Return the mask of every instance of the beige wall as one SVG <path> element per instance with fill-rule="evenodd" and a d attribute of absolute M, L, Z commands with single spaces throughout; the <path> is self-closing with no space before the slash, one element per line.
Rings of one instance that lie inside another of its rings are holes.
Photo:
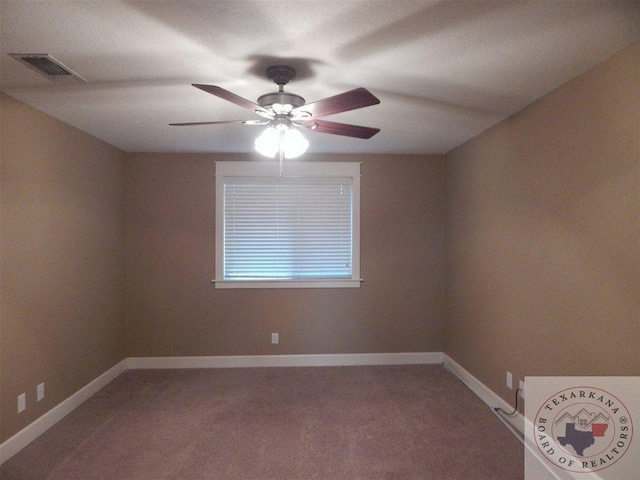
<path fill-rule="evenodd" d="M 640 375 L 640 199 L 639 48 L 636 44 L 568 83 L 502 123 L 449 153 L 446 167 L 447 353 L 493 390 L 512 401 L 512 393 L 505 388 L 505 372 L 510 369 L 519 379 L 526 375 Z"/>
<path fill-rule="evenodd" d="M 361 272 L 364 282 L 359 289 L 269 289 L 216 290 L 211 283 L 214 273 L 214 162 L 248 157 L 227 155 L 137 154 L 129 156 L 127 194 L 127 349 L 130 356 L 293 354 L 438 351 L 443 349 L 444 275 L 444 160 L 442 156 L 316 156 L 311 159 L 361 161 Z M 280 333 L 280 344 L 270 345 L 270 332 Z"/>
<path fill-rule="evenodd" d="M 1 260 L 0 349 L 0 442 L 12 435 L 111 367 L 123 358 L 119 336 L 124 310 L 124 154 L 86 134 L 8 97 L 0 93 L 1 137 Z M 17 396 L 24 392 L 27 396 L 27 410 L 17 415 Z M 36 385 L 45 381 L 45 400 L 36 403 Z"/>

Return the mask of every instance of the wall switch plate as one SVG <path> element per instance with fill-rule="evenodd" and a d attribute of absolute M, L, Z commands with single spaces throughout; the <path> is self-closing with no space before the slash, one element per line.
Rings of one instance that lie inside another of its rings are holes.
<path fill-rule="evenodd" d="M 520 380 L 519 383 L 519 396 L 522 398 L 524 398 L 525 392 L 525 384 L 523 380 Z"/>
<path fill-rule="evenodd" d="M 37 386 L 37 401 L 40 401 L 44 399 L 45 393 L 45 387 L 44 382 L 38 385 Z"/>
<path fill-rule="evenodd" d="M 277 333 L 272 333 L 271 336 L 271 343 L 274 344 L 278 344 L 279 342 L 279 334 Z"/>
<path fill-rule="evenodd" d="M 511 372 L 507 371 L 506 374 L 506 385 L 509 389 L 513 389 L 513 376 Z"/>
<path fill-rule="evenodd" d="M 17 409 L 18 413 L 19 413 L 23 412 L 26 408 L 26 393 L 25 393 L 18 395 L 17 404 Z"/>

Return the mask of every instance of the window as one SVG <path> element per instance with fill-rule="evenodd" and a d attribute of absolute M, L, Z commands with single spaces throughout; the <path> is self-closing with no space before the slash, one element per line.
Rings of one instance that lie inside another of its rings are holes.
<path fill-rule="evenodd" d="M 360 287 L 359 260 L 359 220 L 360 164 L 343 162 L 287 162 L 282 176 L 277 162 L 216 162 L 216 288 L 265 288 Z"/>

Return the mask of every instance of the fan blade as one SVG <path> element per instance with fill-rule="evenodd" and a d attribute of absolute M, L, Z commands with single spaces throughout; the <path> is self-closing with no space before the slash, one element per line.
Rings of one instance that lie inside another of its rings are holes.
<path fill-rule="evenodd" d="M 292 110 L 292 114 L 294 117 L 298 114 L 302 114 L 302 112 L 308 112 L 314 117 L 322 117 L 374 105 L 379 104 L 380 100 L 363 87 L 352 90 L 308 104 L 299 107 Z"/>
<path fill-rule="evenodd" d="M 248 120 L 246 121 L 223 121 L 201 122 L 175 123 L 168 124 L 171 126 L 187 126 L 208 125 L 231 124 L 258 125 L 265 125 L 269 123 L 268 119 L 265 121 L 257 120 Z"/>
<path fill-rule="evenodd" d="M 311 131 L 322 133 L 332 134 L 365 139 L 369 139 L 380 131 L 380 129 L 334 122 L 323 120 L 315 120 L 306 124 L 298 125 L 301 127 Z"/>
<path fill-rule="evenodd" d="M 193 84 L 191 85 L 206 92 L 228 101 L 253 112 L 261 112 L 265 114 L 269 114 L 269 111 L 257 104 L 235 94 L 218 86 L 198 84 Z"/>

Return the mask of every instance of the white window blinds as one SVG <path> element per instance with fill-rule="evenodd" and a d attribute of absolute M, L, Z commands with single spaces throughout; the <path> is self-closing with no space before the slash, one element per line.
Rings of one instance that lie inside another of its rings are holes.
<path fill-rule="evenodd" d="M 359 218 L 359 201 L 355 201 L 355 194 L 359 194 L 359 166 L 354 187 L 354 175 L 345 175 L 343 168 L 336 168 L 332 176 L 324 176 L 327 167 L 345 164 L 311 164 L 311 175 L 298 175 L 272 176 L 253 171 L 248 162 L 234 162 L 248 169 L 247 175 L 221 174 L 216 163 L 217 187 L 223 190 L 217 193 L 217 215 L 217 227 L 223 230 L 218 232 L 217 257 L 217 284 L 235 283 L 236 286 L 275 286 L 316 286 L 307 282 L 330 281 L 355 281 L 359 284 L 359 262 L 353 258 L 358 257 L 359 235 L 354 235 Z M 299 282 L 297 285 L 281 285 L 287 281 Z M 348 286 L 335 283 L 320 286 Z M 306 173 L 298 167 L 297 173 Z M 270 285 L 261 282 L 275 282 Z"/>
<path fill-rule="evenodd" d="M 224 278 L 228 280 L 350 278 L 352 274 L 351 214 L 352 194 L 351 179 L 298 179 L 236 178 L 230 177 L 224 183 Z"/>

